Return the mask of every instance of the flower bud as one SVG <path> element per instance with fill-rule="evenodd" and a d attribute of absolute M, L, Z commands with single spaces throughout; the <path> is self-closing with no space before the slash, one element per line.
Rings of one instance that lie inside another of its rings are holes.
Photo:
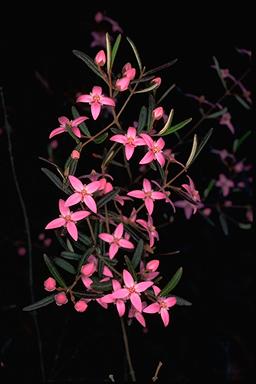
<path fill-rule="evenodd" d="M 159 120 L 163 117 L 164 111 L 162 107 L 157 107 L 159 108 L 155 108 L 152 113 L 154 120 Z"/>
<path fill-rule="evenodd" d="M 97 65 L 101 67 L 105 65 L 106 61 L 106 56 L 104 50 L 100 50 L 95 57 L 95 60 L 94 60 Z"/>
<path fill-rule="evenodd" d="M 130 81 L 131 80 L 127 77 L 125 77 L 118 79 L 116 82 L 116 89 L 120 91 L 124 91 L 128 89 Z"/>
<path fill-rule="evenodd" d="M 159 260 L 152 260 L 146 264 L 146 270 L 152 271 L 154 272 L 158 269 L 159 265 Z"/>
<path fill-rule="evenodd" d="M 55 279 L 54 279 L 51 277 L 50 277 L 44 281 L 44 288 L 45 290 L 50 292 L 55 290 L 56 288 L 56 283 Z"/>
<path fill-rule="evenodd" d="M 80 152 L 76 150 L 73 150 L 71 154 L 71 158 L 74 159 L 79 159 L 80 157 Z"/>
<path fill-rule="evenodd" d="M 61 292 L 57 294 L 53 297 L 55 297 L 55 301 L 58 306 L 60 306 L 67 303 L 68 301 L 67 297 L 65 293 L 66 292 Z"/>
<path fill-rule="evenodd" d="M 158 85 L 156 86 L 160 86 L 161 82 L 162 81 L 160 77 L 157 77 L 153 79 L 152 78 L 151 83 Z"/>
<path fill-rule="evenodd" d="M 77 301 L 75 305 L 74 306 L 75 310 L 78 312 L 85 312 L 88 306 L 89 305 L 85 302 L 86 301 L 82 299 L 78 301 Z"/>

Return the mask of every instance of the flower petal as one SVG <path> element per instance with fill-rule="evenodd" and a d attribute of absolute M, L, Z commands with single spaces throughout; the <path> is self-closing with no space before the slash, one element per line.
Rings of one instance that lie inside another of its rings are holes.
<path fill-rule="evenodd" d="M 61 214 L 61 215 L 65 216 L 70 215 L 70 209 L 66 206 L 65 205 L 65 201 L 62 199 L 60 199 L 59 202 L 59 210 Z"/>
<path fill-rule="evenodd" d="M 80 193 L 76 192 L 70 196 L 66 201 L 65 204 L 67 207 L 72 206 L 76 204 L 82 200 L 82 195 Z"/>
<path fill-rule="evenodd" d="M 166 197 L 166 195 L 164 193 L 160 192 L 152 192 L 152 195 L 151 195 L 154 200 L 156 200 L 165 199 Z"/>
<path fill-rule="evenodd" d="M 73 134 L 79 138 L 81 137 L 81 133 L 78 127 L 72 127 L 72 130 Z"/>
<path fill-rule="evenodd" d="M 129 127 L 127 131 L 127 136 L 130 137 L 135 138 L 136 136 L 136 128 L 132 127 Z"/>
<path fill-rule="evenodd" d="M 148 151 L 145 155 L 141 160 L 139 163 L 140 164 L 146 164 L 152 162 L 154 160 L 154 156 L 152 152 L 153 151 Z"/>
<path fill-rule="evenodd" d="M 143 181 L 143 190 L 146 192 L 150 192 L 152 190 L 150 181 L 149 180 L 145 178 Z"/>
<path fill-rule="evenodd" d="M 160 313 L 161 317 L 165 327 L 168 326 L 169 322 L 169 315 L 168 311 L 164 308 L 161 308 Z"/>
<path fill-rule="evenodd" d="M 165 163 L 165 159 L 164 155 L 160 152 L 159 152 L 155 154 L 155 156 L 157 160 L 161 167 L 163 167 Z"/>
<path fill-rule="evenodd" d="M 72 125 L 73 127 L 77 126 L 82 123 L 86 120 L 90 119 L 89 118 L 85 116 L 81 116 L 77 118 L 72 121 Z"/>
<path fill-rule="evenodd" d="M 80 95 L 76 100 L 76 102 L 83 102 L 88 103 L 92 102 L 93 99 L 91 95 L 87 94 L 82 94 L 84 95 Z"/>
<path fill-rule="evenodd" d="M 163 149 L 165 145 L 165 140 L 164 142 L 163 138 L 159 138 L 156 142 L 157 147 L 158 147 L 162 150 Z"/>
<path fill-rule="evenodd" d="M 126 159 L 129 160 L 130 160 L 130 159 L 132 156 L 134 152 L 134 146 L 130 144 L 126 144 L 125 147 L 125 151 Z"/>
<path fill-rule="evenodd" d="M 158 313 L 160 309 L 160 307 L 159 303 L 155 303 L 151 304 L 145 308 L 144 307 L 143 312 L 148 313 Z"/>
<path fill-rule="evenodd" d="M 95 201 L 91 196 L 87 195 L 88 196 L 84 196 L 83 200 L 86 205 L 89 209 L 91 209 L 92 212 L 97 213 L 97 207 Z"/>
<path fill-rule="evenodd" d="M 124 228 L 122 223 L 120 223 L 116 228 L 113 235 L 115 235 L 113 236 L 119 239 L 121 238 L 123 234 L 123 230 Z"/>
<path fill-rule="evenodd" d="M 134 245 L 129 241 L 125 239 L 120 239 L 119 242 L 120 247 L 128 249 L 133 249 L 134 247 Z"/>
<path fill-rule="evenodd" d="M 123 279 L 126 287 L 130 288 L 134 286 L 134 280 L 131 274 L 125 269 L 123 271 Z"/>
<path fill-rule="evenodd" d="M 108 303 L 106 304 L 113 303 L 115 301 L 114 296 L 113 298 L 112 294 L 108 294 L 104 296 L 101 298 L 101 299 L 103 303 Z"/>
<path fill-rule="evenodd" d="M 165 303 L 169 306 L 167 307 L 171 307 L 175 305 L 177 301 L 175 297 L 169 297 L 165 299 Z"/>
<path fill-rule="evenodd" d="M 114 291 L 121 289 L 121 285 L 119 281 L 115 279 L 113 279 L 112 282 L 112 286 Z"/>
<path fill-rule="evenodd" d="M 111 141 L 117 142 L 123 144 L 125 144 L 127 141 L 127 137 L 125 135 L 121 135 L 117 134 L 119 135 L 115 135 L 110 138 Z"/>
<path fill-rule="evenodd" d="M 141 314 L 143 313 L 137 312 L 135 313 L 135 317 L 140 324 L 144 327 L 146 326 L 146 324 L 144 316 Z"/>
<path fill-rule="evenodd" d="M 71 216 L 71 220 L 76 221 L 82 220 L 83 219 L 89 216 L 90 214 L 90 212 L 86 211 L 76 211 L 78 212 L 74 212 Z"/>
<path fill-rule="evenodd" d="M 145 205 L 147 210 L 150 216 L 151 215 L 152 215 L 153 210 L 154 208 L 154 204 L 152 199 L 148 197 L 146 197 L 145 200 Z"/>
<path fill-rule="evenodd" d="M 112 235 L 107 233 L 101 233 L 97 236 L 102 240 L 106 242 L 111 243 L 112 243 L 114 239 Z"/>
<path fill-rule="evenodd" d="M 142 219 L 139 219 L 135 221 L 144 228 L 147 229 L 148 226 L 146 221 Z"/>
<path fill-rule="evenodd" d="M 51 132 L 49 136 L 50 139 L 55 136 L 64 132 L 66 132 L 66 131 L 65 129 L 60 127 L 61 128 L 57 128 L 52 131 Z"/>
<path fill-rule="evenodd" d="M 139 135 L 143 138 L 143 139 L 146 145 L 150 148 L 152 148 L 153 144 L 154 144 L 153 139 L 147 134 L 143 134 L 143 133 Z"/>
<path fill-rule="evenodd" d="M 135 191 L 131 191 L 127 193 L 127 195 L 133 197 L 137 198 L 144 199 L 145 195 L 144 191 L 138 190 L 133 190 Z"/>
<path fill-rule="evenodd" d="M 153 285 L 153 282 L 149 281 L 147 282 L 141 282 L 135 285 L 136 292 L 143 292 L 149 288 L 149 287 Z"/>
<path fill-rule="evenodd" d="M 116 254 L 118 251 L 119 247 L 116 243 L 112 243 L 110 246 L 109 251 L 109 255 L 110 259 L 113 259 Z"/>
<path fill-rule="evenodd" d="M 67 125 L 65 124 L 69 123 L 69 119 L 68 118 L 64 116 L 60 116 L 58 119 L 59 123 L 62 125 Z"/>
<path fill-rule="evenodd" d="M 91 105 L 91 112 L 94 120 L 96 120 L 98 117 L 100 113 L 101 109 L 101 104 L 97 102 L 93 102 Z"/>
<path fill-rule="evenodd" d="M 81 279 L 85 287 L 88 288 L 92 285 L 93 281 L 92 279 L 84 275 L 83 276 L 82 274 Z"/>
<path fill-rule="evenodd" d="M 115 101 L 112 99 L 108 97 L 102 96 L 100 100 L 101 104 L 111 106 L 115 106 Z"/>
<path fill-rule="evenodd" d="M 58 228 L 65 225 L 66 221 L 64 218 L 58 218 L 56 219 L 55 219 L 48 223 L 46 227 L 44 228 L 47 229 L 51 229 Z"/>
<path fill-rule="evenodd" d="M 78 237 L 78 233 L 77 228 L 74 222 L 69 221 L 67 224 L 67 230 L 71 237 L 76 241 L 77 241 Z"/>
<path fill-rule="evenodd" d="M 92 88 L 92 92 L 93 96 L 98 95 L 96 96 L 101 96 L 102 94 L 102 88 L 99 86 L 95 86 Z"/>
<path fill-rule="evenodd" d="M 123 300 L 117 300 L 116 303 L 117 310 L 120 317 L 122 317 L 124 315 L 125 311 L 125 304 Z"/>
<path fill-rule="evenodd" d="M 69 176 L 69 180 L 71 184 L 75 191 L 81 192 L 84 188 L 83 184 L 77 177 L 73 176 Z"/>
<path fill-rule="evenodd" d="M 122 288 L 118 290 L 113 292 L 112 295 L 115 299 L 127 298 L 128 295 L 129 297 L 129 290 L 128 292 L 127 288 Z"/>
<path fill-rule="evenodd" d="M 86 186 L 86 190 L 90 193 L 92 193 L 96 191 L 100 188 L 101 184 L 99 181 L 95 181 L 90 183 Z"/>
<path fill-rule="evenodd" d="M 142 311 L 142 303 L 140 297 L 137 293 L 132 293 L 130 296 L 130 298 L 131 302 L 136 309 L 140 312 Z"/>

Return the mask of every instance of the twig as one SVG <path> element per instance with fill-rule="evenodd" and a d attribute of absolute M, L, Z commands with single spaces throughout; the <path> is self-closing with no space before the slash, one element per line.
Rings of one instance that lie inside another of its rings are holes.
<path fill-rule="evenodd" d="M 136 382 L 136 378 L 134 369 L 132 363 L 129 348 L 128 340 L 127 335 L 123 318 L 121 317 L 120 319 L 122 331 L 125 348 L 126 356 L 129 368 L 129 372 L 132 380 L 132 382 Z"/>
<path fill-rule="evenodd" d="M 152 381 L 154 382 L 158 380 L 158 374 L 163 364 L 161 361 L 160 361 L 156 369 L 154 376 L 152 377 Z"/>

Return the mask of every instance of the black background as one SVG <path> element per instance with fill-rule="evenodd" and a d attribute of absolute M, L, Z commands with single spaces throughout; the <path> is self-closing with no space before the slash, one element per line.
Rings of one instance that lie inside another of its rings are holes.
<path fill-rule="evenodd" d="M 225 12 L 215 4 L 209 3 L 199 10 L 188 8 L 184 1 L 179 9 L 166 10 L 166 3 L 161 1 L 154 5 L 143 5 L 138 10 L 133 3 L 123 3 L 116 6 L 112 3 L 61 6 L 57 12 L 43 3 L 35 4 L 30 10 L 14 8 L 2 14 L 3 55 L 1 60 L 4 65 L 2 80 L 11 125 L 14 155 L 18 177 L 26 204 L 32 230 L 33 241 L 52 215 L 58 194 L 41 173 L 38 156 L 45 156 L 49 133 L 56 125 L 57 117 L 64 113 L 72 103 L 77 90 L 91 80 L 71 52 L 73 48 L 89 52 L 90 32 L 94 25 L 93 18 L 96 11 L 104 11 L 119 22 L 126 34 L 134 40 L 146 65 L 153 67 L 177 57 L 179 61 L 164 79 L 191 93 L 217 96 L 219 89 L 210 68 L 213 54 L 220 59 L 224 67 L 232 65 L 237 73 L 242 73 L 244 64 L 235 52 L 235 47 L 250 48 L 250 23 L 243 9 L 235 14 L 230 10 Z M 134 324 L 129 330 L 132 355 L 139 382 L 149 382 L 159 361 L 164 363 L 159 375 L 160 383 L 190 383 L 194 382 L 217 383 L 250 383 L 254 361 L 252 336 L 254 320 L 253 276 L 254 262 L 251 248 L 252 234 L 233 229 L 229 237 L 225 237 L 218 228 L 210 228 L 198 217 L 193 218 L 193 222 L 187 222 L 181 217 L 163 232 L 160 249 L 164 252 L 179 249 L 181 253 L 163 260 L 162 267 L 166 278 L 182 265 L 185 273 L 175 293 L 193 302 L 193 307 L 181 307 L 173 309 L 170 327 L 164 329 L 159 319 L 151 319 L 148 334 L 143 334 L 140 325 Z M 123 382 L 125 368 L 123 347 L 119 322 L 115 312 L 93 308 L 84 315 L 76 314 L 70 306 L 59 308 L 53 305 L 38 312 L 43 344 L 47 377 L 62 382 L 104 382 L 112 372 L 118 382 Z M 23 220 L 10 169 L 6 136 L 1 138 L 1 164 L 3 213 L 4 229 L 2 233 L 1 280 L 2 322 L 1 331 L 1 374 L 5 383 L 13 379 L 28 382 L 40 383 L 39 361 L 32 316 L 22 311 L 22 307 L 30 303 L 28 284 L 28 259 L 17 256 L 13 243 L 18 239 L 25 238 Z M 35 294 L 37 299 L 44 297 L 43 282 L 48 273 L 42 261 L 42 250 L 33 247 Z M 171 101 L 179 118 L 184 120 L 193 110 L 191 104 L 177 93 Z M 193 178 L 204 181 L 204 175 L 213 171 L 205 153 L 192 170 Z M 37 70 L 49 81 L 51 91 L 47 92 L 34 76 Z M 225 135 L 214 138 L 226 143 L 228 139 Z"/>

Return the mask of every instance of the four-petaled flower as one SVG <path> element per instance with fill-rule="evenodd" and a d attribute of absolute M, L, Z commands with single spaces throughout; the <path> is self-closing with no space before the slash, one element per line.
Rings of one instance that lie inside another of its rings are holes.
<path fill-rule="evenodd" d="M 131 274 L 126 270 L 124 268 L 123 273 L 123 278 L 125 286 L 125 287 L 118 290 L 112 293 L 112 296 L 117 299 L 129 299 L 137 311 L 142 312 L 142 304 L 140 296 L 140 293 L 145 291 L 154 284 L 153 283 L 152 281 L 151 281 L 136 283 L 133 278 Z"/>
<path fill-rule="evenodd" d="M 114 107 L 115 106 L 115 102 L 112 98 L 108 97 L 105 97 L 102 93 L 102 88 L 98 86 L 94 86 L 91 93 L 89 94 L 84 94 L 79 96 L 76 101 L 78 102 L 82 102 L 89 103 L 91 106 L 91 112 L 94 120 L 96 120 L 98 117 L 100 113 L 102 105 L 106 105 Z"/>
<path fill-rule="evenodd" d="M 226 125 L 233 135 L 235 132 L 235 130 L 233 125 L 231 121 L 231 114 L 228 112 L 226 112 L 226 113 L 222 115 L 219 121 L 219 124 L 224 125 Z"/>
<path fill-rule="evenodd" d="M 186 191 L 190 197 L 194 200 L 195 204 L 193 213 L 195 213 L 197 210 L 198 206 L 197 202 L 198 203 L 201 201 L 199 193 L 195 188 L 194 182 L 192 180 L 189 176 L 187 176 L 189 180 L 189 184 L 182 184 L 182 186 Z"/>
<path fill-rule="evenodd" d="M 157 231 L 153 224 L 153 221 L 151 216 L 148 216 L 148 221 L 146 222 L 145 220 L 141 219 L 136 220 L 136 222 L 142 226 L 143 228 L 147 230 L 149 237 L 150 244 L 149 244 L 151 248 L 153 247 L 155 238 L 156 239 L 159 240 L 159 236 Z"/>
<path fill-rule="evenodd" d="M 89 209 L 91 209 L 92 212 L 97 213 L 97 207 L 95 201 L 92 196 L 92 193 L 96 191 L 100 188 L 100 184 L 99 181 L 95 181 L 88 184 L 87 185 L 82 183 L 79 179 L 74 176 L 69 176 L 69 180 L 71 184 L 75 191 L 66 201 L 65 203 L 66 207 L 72 206 L 80 202 L 84 202 Z"/>
<path fill-rule="evenodd" d="M 55 136 L 64 132 L 68 132 L 68 127 L 70 128 L 74 135 L 78 137 L 79 138 L 81 137 L 81 133 L 78 127 L 78 125 L 82 123 L 89 118 L 85 116 L 81 116 L 77 118 L 74 120 L 70 120 L 66 117 L 64 116 L 62 116 L 58 118 L 59 124 L 60 122 L 60 127 L 57 128 L 52 131 L 49 136 L 50 139 Z"/>
<path fill-rule="evenodd" d="M 59 209 L 61 214 L 59 218 L 53 220 L 49 223 L 47 225 L 44 229 L 53 229 L 61 227 L 66 227 L 67 230 L 71 237 L 76 241 L 78 238 L 78 233 L 76 225 L 76 222 L 85 218 L 89 216 L 90 212 L 83 210 L 78 211 L 73 213 L 67 206 L 66 208 L 65 201 L 61 199 L 59 201 Z"/>
<path fill-rule="evenodd" d="M 112 293 L 106 295 L 101 298 L 102 302 L 105 303 L 109 304 L 110 303 L 114 303 L 116 306 L 119 316 L 121 317 L 124 315 L 125 311 L 125 304 L 124 299 L 119 299 L 114 298 Z M 114 292 L 121 289 L 121 285 L 119 281 L 114 279 L 112 281 L 113 292 Z"/>
<path fill-rule="evenodd" d="M 136 309 L 132 304 L 128 314 L 128 318 L 136 318 L 137 321 L 144 327 L 146 327 L 146 324 L 145 319 L 142 313 Z M 147 305 L 147 304 L 144 300 L 142 303 L 142 311 Z"/>
<path fill-rule="evenodd" d="M 162 297 L 158 297 L 157 302 L 151 304 L 144 309 L 143 312 L 152 314 L 155 313 L 160 313 L 161 317 L 165 327 L 169 324 L 169 314 L 168 312 L 170 307 L 174 306 L 175 305 L 177 300 L 176 299 L 175 297 L 167 297 L 169 298 Z"/>
<path fill-rule="evenodd" d="M 116 254 L 117 253 L 119 248 L 133 249 L 135 247 L 134 246 L 131 242 L 127 240 L 122 237 L 123 235 L 124 228 L 122 223 L 120 223 L 116 228 L 113 234 L 113 235 L 106 233 L 101 233 L 98 235 L 100 239 L 106 242 L 110 243 L 109 254 L 110 259 L 113 259 Z"/>
<path fill-rule="evenodd" d="M 149 215 L 153 215 L 152 214 L 154 207 L 154 200 L 166 199 L 166 195 L 162 192 L 157 192 L 152 190 L 150 181 L 146 179 L 144 179 L 143 184 L 143 190 L 135 190 L 127 193 L 127 195 L 133 197 L 137 198 L 144 199 L 145 205 Z"/>
<path fill-rule="evenodd" d="M 144 140 L 136 136 L 136 128 L 132 127 L 129 127 L 126 134 L 124 135 L 120 135 L 120 134 L 112 136 L 109 140 L 114 141 L 123 144 L 125 147 L 125 151 L 126 159 L 129 161 L 132 156 L 134 152 L 135 147 L 145 145 L 145 144 Z"/>
<path fill-rule="evenodd" d="M 223 196 L 227 196 L 229 194 L 229 190 L 234 187 L 234 182 L 226 177 L 224 174 L 220 174 L 219 176 L 219 180 L 216 182 L 216 186 L 222 189 Z"/>
<path fill-rule="evenodd" d="M 162 151 L 165 145 L 164 139 L 160 138 L 156 141 L 152 141 L 154 140 L 147 134 L 143 133 L 140 136 L 142 137 L 149 149 L 145 156 L 142 158 L 139 164 L 146 164 L 152 162 L 153 160 L 157 160 L 161 167 L 163 167 L 165 163 L 165 158 Z"/>

